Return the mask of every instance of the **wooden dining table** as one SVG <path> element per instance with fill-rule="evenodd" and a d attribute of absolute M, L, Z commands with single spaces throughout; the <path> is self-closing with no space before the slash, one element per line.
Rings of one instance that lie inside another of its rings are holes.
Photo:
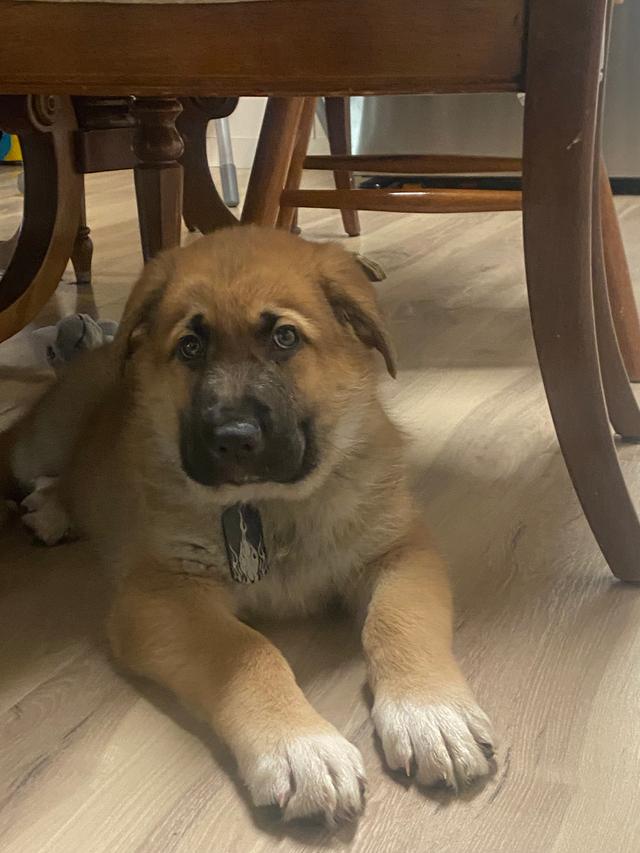
<path fill-rule="evenodd" d="M 61 124 L 63 144 L 74 121 L 60 105 L 63 95 L 134 96 L 137 127 L 134 143 L 148 207 L 140 212 L 159 247 L 179 237 L 162 219 L 161 198 L 175 208 L 180 197 L 182 140 L 175 124 L 183 95 L 196 97 L 370 95 L 423 93 L 524 92 L 523 207 L 526 269 L 532 322 L 541 370 L 560 445 L 582 506 L 613 573 L 625 580 L 640 581 L 640 525 L 618 464 L 610 423 L 621 424 L 626 439 L 640 439 L 640 414 L 630 390 L 616 341 L 606 289 L 599 218 L 598 171 L 603 61 L 612 2 L 605 0 L 333 0 L 255 0 L 251 2 L 31 2 L 27 0 L 0 0 L 0 90 L 5 115 L 12 114 L 12 130 L 36 126 L 42 133 Z M 3 283 L 0 287 L 0 326 L 29 317 L 48 294 Z M 271 151 L 262 145 L 254 169 L 269 171 Z"/>

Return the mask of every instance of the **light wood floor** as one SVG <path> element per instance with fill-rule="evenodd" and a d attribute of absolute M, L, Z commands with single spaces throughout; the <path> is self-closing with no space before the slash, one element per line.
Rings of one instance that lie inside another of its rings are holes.
<path fill-rule="evenodd" d="M 369 777 L 369 804 L 359 825 L 332 835 L 322 828 L 280 825 L 272 812 L 252 812 L 223 749 L 179 710 L 171 698 L 115 672 L 107 657 L 101 621 L 106 605 L 105 587 L 89 548 L 80 543 L 49 549 L 34 546 L 17 524 L 1 535 L 0 550 L 0 849 L 5 853 L 127 853 L 352 850 L 358 853 L 422 851 L 445 853 L 637 853 L 640 849 L 640 590 L 613 582 L 586 525 L 559 456 L 536 365 L 527 312 L 518 214 L 495 214 L 431 217 L 363 214 L 364 237 L 348 244 L 378 260 L 390 274 L 380 291 L 400 356 L 400 376 L 382 388 L 391 410 L 411 435 L 410 462 L 426 515 L 451 564 L 457 600 L 457 648 L 461 661 L 499 734 L 498 771 L 484 787 L 454 799 L 444 793 L 423 794 L 384 773 L 369 719 L 362 661 L 349 625 L 321 620 L 267 629 L 288 655 L 312 702 L 362 749 Z M 89 178 L 89 216 L 96 248 L 94 291 L 80 293 L 67 277 L 41 320 L 46 323 L 79 307 L 116 319 L 140 262 L 130 178 L 120 175 Z M 0 422 L 6 423 L 37 387 L 24 370 L 39 364 L 26 333 L 0 346 Z M 640 202 L 629 198 L 619 203 L 633 269 L 640 281 Z M 313 238 L 341 237 L 339 217 L 316 212 L 301 215 L 305 233 Z M 8 235 L 17 204 L 12 178 L 0 172 L 0 236 Z M 640 486 L 640 449 L 628 444 L 620 449 L 632 485 Z"/>

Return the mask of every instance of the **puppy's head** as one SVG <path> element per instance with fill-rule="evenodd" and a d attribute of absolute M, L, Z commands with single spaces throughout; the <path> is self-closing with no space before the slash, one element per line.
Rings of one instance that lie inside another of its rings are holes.
<path fill-rule="evenodd" d="M 371 350 L 380 351 L 391 374 L 395 374 L 391 349 L 376 303 L 373 288 L 351 256 L 337 245 L 309 243 L 283 232 L 249 227 L 223 230 L 150 262 L 128 301 L 115 348 L 135 386 L 137 398 L 155 435 L 193 481 L 222 491 L 225 499 L 240 500 L 258 496 L 300 494 L 300 484 L 316 481 L 365 437 L 368 406 L 374 397 L 375 379 Z"/>

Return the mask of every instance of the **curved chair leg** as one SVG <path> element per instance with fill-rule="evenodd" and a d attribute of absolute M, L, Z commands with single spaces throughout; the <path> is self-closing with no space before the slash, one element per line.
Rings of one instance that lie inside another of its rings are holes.
<path fill-rule="evenodd" d="M 606 404 L 611 424 L 616 432 L 625 439 L 640 440 L 640 411 L 630 384 L 620 349 L 612 314 L 607 283 L 608 274 L 606 268 L 603 241 L 603 230 L 601 214 L 601 198 L 604 187 L 608 182 L 607 170 L 600 156 L 595 168 L 592 218 L 592 264 L 594 309 L 599 358 Z"/>
<path fill-rule="evenodd" d="M 51 96 L 1 96 L 0 101 L 0 115 L 3 127 L 19 136 L 23 156 L 25 175 L 25 192 L 23 222 L 12 258 L 0 282 L 0 341 L 5 340 L 31 322 L 55 290 L 63 274 L 72 251 L 80 219 L 82 192 L 82 177 L 74 171 L 72 131 L 77 128 L 75 115 L 70 99 Z"/>
<path fill-rule="evenodd" d="M 525 252 L 531 316 L 542 375 L 559 442 L 577 494 L 600 547 L 614 574 L 623 580 L 640 581 L 640 525 L 620 469 L 612 439 L 602 389 L 594 323 L 591 272 L 591 220 L 593 193 L 596 112 L 601 48 L 607 0 L 567 0 L 561 5 L 552 0 L 540 0 L 531 5 L 527 68 L 523 174 L 523 197 Z"/>
<path fill-rule="evenodd" d="M 617 337 L 629 379 L 633 382 L 640 382 L 640 321 L 617 214 L 614 203 L 606 168 L 601 175 L 600 200 L 600 207 L 604 245 L 604 255 L 610 305 Z"/>
<path fill-rule="evenodd" d="M 325 102 L 327 125 L 327 132 L 331 155 L 347 155 L 351 153 L 350 99 L 346 97 L 326 97 Z M 341 214 L 345 231 L 348 236 L 357 236 L 361 233 L 358 212 L 353 210 L 342 210 Z M 334 176 L 335 185 L 337 189 L 353 189 L 353 177 L 351 172 L 335 171 Z"/>
<path fill-rule="evenodd" d="M 199 231 L 204 234 L 226 226 L 238 224 L 237 220 L 220 197 L 212 178 L 208 162 L 206 132 L 209 121 L 229 115 L 237 103 L 237 99 L 219 98 L 181 98 L 183 110 L 175 122 L 184 142 L 184 152 L 180 161 L 184 171 L 183 202 L 183 216 L 185 223 L 190 231 Z"/>

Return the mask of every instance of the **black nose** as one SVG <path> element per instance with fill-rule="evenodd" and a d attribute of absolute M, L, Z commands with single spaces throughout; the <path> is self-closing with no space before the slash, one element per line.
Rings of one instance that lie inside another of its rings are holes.
<path fill-rule="evenodd" d="M 261 428 L 257 421 L 250 419 L 230 420 L 215 427 L 213 431 L 213 451 L 223 460 L 240 463 L 259 453 L 263 448 L 263 436 Z"/>

